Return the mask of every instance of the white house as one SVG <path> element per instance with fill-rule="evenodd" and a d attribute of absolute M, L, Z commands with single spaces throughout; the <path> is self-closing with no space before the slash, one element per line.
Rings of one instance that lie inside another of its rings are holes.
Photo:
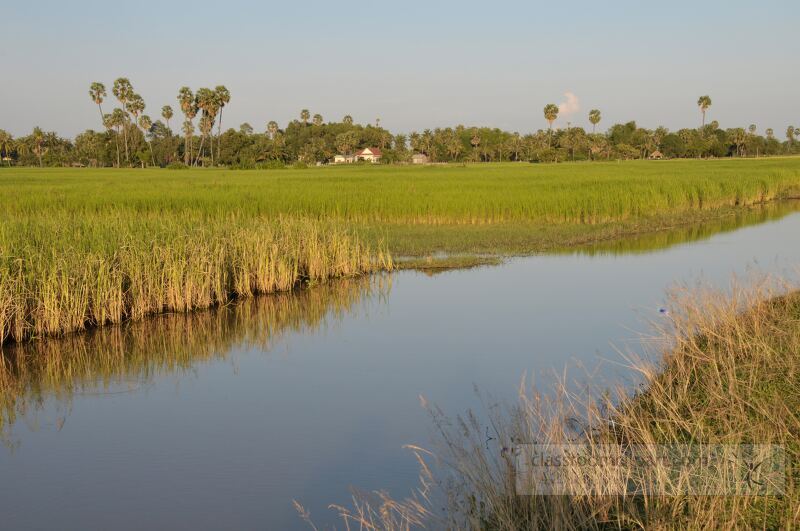
<path fill-rule="evenodd" d="M 354 157 L 356 161 L 364 161 L 368 162 L 375 163 L 379 162 L 382 156 L 382 151 L 378 148 L 365 148 L 355 153 Z"/>
<path fill-rule="evenodd" d="M 354 157 L 351 155 L 344 155 L 338 154 L 334 156 L 333 163 L 336 164 L 341 164 L 350 163 L 354 162 Z"/>

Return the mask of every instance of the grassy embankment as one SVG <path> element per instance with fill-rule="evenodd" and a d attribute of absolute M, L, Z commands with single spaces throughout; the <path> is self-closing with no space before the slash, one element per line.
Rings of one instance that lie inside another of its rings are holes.
<path fill-rule="evenodd" d="M 0 171 L 0 333 L 4 339 L 22 339 L 66 332 L 161 312 L 203 308 L 238 297 L 290 289 L 298 284 L 393 267 L 386 246 L 393 256 L 418 258 L 415 265 L 430 265 L 423 257 L 436 253 L 515 254 L 560 248 L 714 218 L 741 206 L 797 195 L 800 190 L 800 158 L 754 160 L 641 162 L 556 165 L 511 164 L 431 167 L 339 167 L 286 171 L 26 169 L 11 168 Z M 443 262 L 447 265 L 467 265 L 475 260 L 458 256 Z"/>
<path fill-rule="evenodd" d="M 336 507 L 348 524 L 373 529 L 444 528 L 486 530 L 561 529 L 794 529 L 800 525 L 800 326 L 800 293 L 762 290 L 737 291 L 731 296 L 715 294 L 680 295 L 673 303 L 671 324 L 661 328 L 656 344 L 664 348 L 658 364 L 634 363 L 643 381 L 635 393 L 623 388 L 612 394 L 595 389 L 575 394 L 562 386 L 556 396 L 542 396 L 522 386 L 519 404 L 503 409 L 495 405 L 488 408 L 488 431 L 481 415 L 470 413 L 452 420 L 431 407 L 439 443 L 434 461 L 419 448 L 423 482 L 419 492 L 405 500 L 396 500 L 384 493 L 354 498 L 352 507 Z M 519 470 L 510 449 L 523 442 L 544 445 L 582 445 L 586 455 L 601 457 L 589 466 L 564 465 L 549 468 L 553 482 L 528 483 L 523 496 L 518 492 Z M 666 458 L 665 448 L 689 448 L 709 461 L 692 460 L 690 466 Z M 771 461 L 771 449 L 737 455 L 737 449 L 749 445 L 775 445 L 784 451 L 783 457 Z M 546 495 L 541 487 L 561 482 L 569 488 L 567 495 Z M 634 461 L 631 456 L 660 457 L 664 460 Z M 726 449 L 711 460 L 710 446 Z"/>

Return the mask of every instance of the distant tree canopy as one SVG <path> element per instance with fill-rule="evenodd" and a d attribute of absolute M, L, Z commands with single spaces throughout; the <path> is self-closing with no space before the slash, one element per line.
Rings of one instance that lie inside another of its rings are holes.
<path fill-rule="evenodd" d="M 381 148 L 384 163 L 408 162 L 414 153 L 425 154 L 430 162 L 479 162 L 512 161 L 552 162 L 575 160 L 641 159 L 656 155 L 660 158 L 746 157 L 800 153 L 800 127 L 787 126 L 784 140 L 778 139 L 770 128 L 760 135 L 756 124 L 723 130 L 715 120 L 705 124 L 705 116 L 712 103 L 709 96 L 700 97 L 697 104 L 703 115 L 701 127 L 670 131 L 663 127 L 653 129 L 641 128 L 634 121 L 611 125 L 606 132 L 594 132 L 601 119 L 601 111 L 593 108 L 587 116 L 593 132 L 578 127 L 552 128 L 560 110 L 553 104 L 545 105 L 542 117 L 548 128 L 524 135 L 495 128 L 458 126 L 393 135 L 376 121 L 374 125 L 358 125 L 348 113 L 340 122 L 325 122 L 321 114 L 304 109 L 283 128 L 274 119 L 266 124 L 263 132 L 258 132 L 247 122 L 237 128 L 222 129 L 222 111 L 231 100 L 231 93 L 223 86 L 201 88 L 194 92 L 187 86 L 178 90 L 176 102 L 183 119 L 177 131 L 173 131 L 169 121 L 175 116 L 170 105 L 161 106 L 160 120 L 152 120 L 145 112 L 145 102 L 127 78 L 118 78 L 110 91 L 120 104 L 109 113 L 102 112 L 108 93 L 104 84 L 96 82 L 89 85 L 90 102 L 98 107 L 102 130 L 88 130 L 69 140 L 36 127 L 30 135 L 15 138 L 0 128 L 0 155 L 3 165 L 60 166 L 221 166 L 239 168 L 273 167 L 299 163 L 309 164 L 328 163 L 336 154 L 349 155 L 364 147 Z"/>

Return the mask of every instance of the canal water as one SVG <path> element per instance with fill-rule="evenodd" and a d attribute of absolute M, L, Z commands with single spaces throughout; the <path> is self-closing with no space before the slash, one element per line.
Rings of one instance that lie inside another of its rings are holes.
<path fill-rule="evenodd" d="M 502 265 L 430 274 L 409 271 L 326 284 L 294 293 L 259 298 L 209 312 L 162 316 L 143 322 L 38 343 L 22 348 L 7 347 L 0 377 L 0 527 L 7 529 L 305 529 L 291 502 L 301 501 L 320 527 L 339 524 L 328 503 L 346 504 L 351 490 L 385 489 L 402 498 L 417 484 L 418 466 L 404 444 L 429 445 L 431 426 L 419 396 L 455 415 L 477 405 L 475 386 L 501 400 L 513 400 L 523 373 L 544 386 L 567 367 L 584 366 L 581 370 L 607 379 L 626 378 L 619 351 L 637 350 L 641 333 L 660 318 L 667 290 L 681 283 L 726 286 L 736 274 L 742 282 L 755 273 L 795 274 L 800 261 L 800 215 L 795 206 L 748 214 L 709 226 L 687 228 L 555 254 L 510 259 Z"/>

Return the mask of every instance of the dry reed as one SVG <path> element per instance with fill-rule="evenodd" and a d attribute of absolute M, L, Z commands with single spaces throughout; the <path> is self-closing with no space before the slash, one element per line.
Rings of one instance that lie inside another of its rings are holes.
<path fill-rule="evenodd" d="M 718 529 L 746 528 L 791 529 L 800 524 L 800 291 L 787 292 L 787 286 L 768 281 L 752 289 L 735 289 L 725 295 L 708 291 L 675 293 L 668 325 L 660 326 L 658 340 L 645 343 L 659 346 L 659 364 L 635 361 L 632 367 L 642 379 L 637 389 L 618 387 L 613 394 L 596 389 L 575 392 L 563 382 L 553 394 L 540 394 L 523 383 L 518 404 L 504 408 L 491 407 L 485 416 L 472 413 L 450 419 L 434 407 L 429 408 L 438 434 L 435 474 L 438 494 L 445 500 L 443 513 L 425 505 L 426 518 L 421 522 L 387 520 L 376 527 L 368 517 L 388 502 L 384 498 L 371 508 L 363 496 L 349 509 L 336 508 L 342 515 L 370 529 L 404 529 L 412 527 L 489 530 L 546 529 Z M 519 493 L 521 471 L 512 451 L 526 444 L 583 446 L 596 456 L 615 448 L 622 458 L 634 447 L 655 455 L 660 448 L 681 445 L 729 445 L 733 448 L 756 444 L 776 445 L 786 451 L 786 471 L 778 476 L 786 481 L 778 491 L 764 494 L 744 489 L 731 495 L 727 481 L 746 479 L 735 466 L 735 475 L 704 476 L 712 468 L 668 470 L 658 464 L 644 467 L 615 459 L 590 468 L 570 466 L 558 468 L 549 480 L 567 482 L 568 494 L 547 495 L 548 483 L 522 483 L 532 490 Z M 402 506 L 396 512 L 415 510 L 412 502 L 393 502 Z M 489 443 L 486 434 L 487 424 L 494 439 Z"/>

